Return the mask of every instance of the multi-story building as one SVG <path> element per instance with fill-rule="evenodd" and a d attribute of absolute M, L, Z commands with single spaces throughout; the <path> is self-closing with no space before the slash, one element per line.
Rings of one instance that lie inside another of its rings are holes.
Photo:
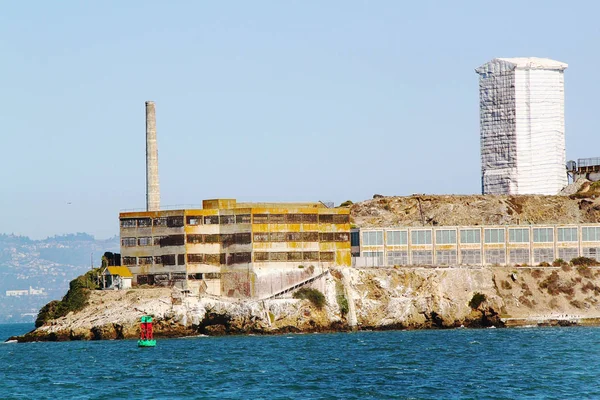
<path fill-rule="evenodd" d="M 122 264 L 132 271 L 134 284 L 172 284 L 183 281 L 188 288 L 203 290 L 210 294 L 240 297 L 262 297 L 294 284 L 331 266 L 349 266 L 351 262 L 349 208 L 328 208 L 321 203 L 238 203 L 233 199 L 204 200 L 202 209 L 190 209 L 132 212 L 120 213 L 120 228 Z"/>
<path fill-rule="evenodd" d="M 583 256 L 600 260 L 600 224 L 582 224 L 580 225 L 543 225 L 428 227 L 400 227 L 352 229 L 351 236 L 353 266 L 425 265 L 473 266 L 482 265 L 537 265 L 543 262 L 551 263 L 558 258 L 568 262 L 576 257 Z"/>

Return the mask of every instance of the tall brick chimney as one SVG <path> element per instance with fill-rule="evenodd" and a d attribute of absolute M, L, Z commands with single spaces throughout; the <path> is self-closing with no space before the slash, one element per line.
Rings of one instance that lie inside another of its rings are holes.
<path fill-rule="evenodd" d="M 160 207 L 160 194 L 158 168 L 158 155 L 156 133 L 156 126 L 155 105 L 153 101 L 146 101 L 145 105 L 146 109 L 146 194 L 146 207 L 147 211 L 159 211 Z"/>

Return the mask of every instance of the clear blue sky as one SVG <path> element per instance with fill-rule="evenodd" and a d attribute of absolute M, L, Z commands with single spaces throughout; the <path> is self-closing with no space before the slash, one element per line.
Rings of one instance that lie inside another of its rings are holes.
<path fill-rule="evenodd" d="M 600 4 L 592 1 L 413 2 L 389 1 L 269 1 L 216 2 L 186 1 L 4 2 L 0 14 L 0 132 L 1 232 L 41 237 L 84 230 L 101 239 L 118 233 L 118 211 L 145 206 L 145 100 L 156 101 L 162 205 L 199 204 L 204 198 L 231 197 L 246 201 L 365 200 L 377 193 L 386 195 L 480 193 L 478 78 L 473 69 L 495 57 L 537 56 L 556 59 L 570 64 L 565 74 L 567 158 L 600 156 L 599 99 Z"/>

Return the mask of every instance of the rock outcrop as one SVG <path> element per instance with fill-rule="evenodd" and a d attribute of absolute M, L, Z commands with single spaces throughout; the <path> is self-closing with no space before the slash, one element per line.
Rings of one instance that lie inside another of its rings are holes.
<path fill-rule="evenodd" d="M 319 332 L 361 329 L 408 329 L 556 324 L 560 325 L 598 323 L 600 314 L 600 271 L 594 267 L 565 267 L 559 268 L 546 267 L 528 268 L 500 267 L 466 268 L 334 268 L 324 277 L 320 287 L 324 288 L 326 304 L 321 310 L 307 300 L 285 299 L 263 300 L 243 300 L 187 296 L 176 289 L 160 288 L 143 288 L 124 291 L 92 291 L 87 307 L 82 310 L 51 321 L 24 336 L 13 338 L 22 341 L 84 340 L 137 338 L 139 334 L 139 317 L 146 314 L 155 316 L 155 337 L 177 337 L 203 334 L 214 335 L 255 333 L 264 334 L 295 332 Z"/>

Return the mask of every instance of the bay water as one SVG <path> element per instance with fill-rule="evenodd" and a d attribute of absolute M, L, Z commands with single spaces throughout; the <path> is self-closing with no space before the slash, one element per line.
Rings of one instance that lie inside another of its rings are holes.
<path fill-rule="evenodd" d="M 569 327 L 558 328 L 468 329 L 415 331 L 400 331 L 260 336 L 197 337 L 176 339 L 159 339 L 156 348 L 138 348 L 135 340 L 38 343 L 0 343 L 0 399 L 178 399 L 438 399 L 531 399 L 600 398 L 600 328 Z M 34 328 L 31 324 L 0 325 L 0 338 L 2 342 L 12 335 L 22 334 Z"/>

